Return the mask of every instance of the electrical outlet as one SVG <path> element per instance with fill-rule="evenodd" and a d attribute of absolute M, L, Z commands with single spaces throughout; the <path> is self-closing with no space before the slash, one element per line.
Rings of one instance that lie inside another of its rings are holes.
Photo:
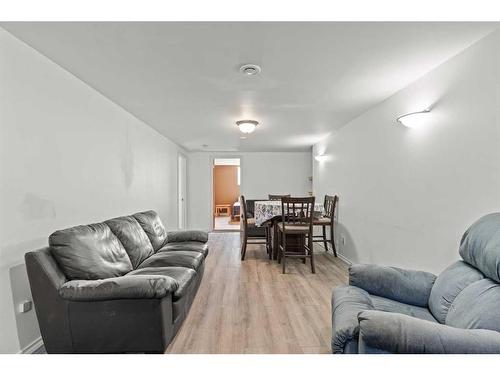
<path fill-rule="evenodd" d="M 23 301 L 19 306 L 19 312 L 21 313 L 25 313 L 31 310 L 32 308 L 32 301 L 30 300 L 25 300 L 27 301 Z"/>

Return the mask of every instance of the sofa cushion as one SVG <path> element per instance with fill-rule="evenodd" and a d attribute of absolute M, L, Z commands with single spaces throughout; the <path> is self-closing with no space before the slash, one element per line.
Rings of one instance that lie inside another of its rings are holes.
<path fill-rule="evenodd" d="M 204 261 L 204 257 L 202 253 L 194 251 L 163 251 L 155 254 L 147 259 L 138 266 L 139 269 L 150 267 L 183 267 L 190 268 L 196 270 L 199 268 L 200 264 Z"/>
<path fill-rule="evenodd" d="M 176 242 L 168 243 L 159 250 L 158 253 L 166 251 L 194 251 L 202 253 L 206 257 L 208 254 L 208 244 L 204 243 L 196 242 Z"/>
<path fill-rule="evenodd" d="M 434 284 L 430 294 L 429 303 L 429 308 L 434 317 L 441 323 L 444 324 L 449 310 L 456 297 L 468 286 L 473 283 L 484 278 L 484 275 L 475 268 L 462 261 L 458 261 L 447 268 L 439 275 Z"/>
<path fill-rule="evenodd" d="M 199 242 L 206 243 L 208 240 L 208 234 L 206 231 L 198 230 L 179 230 L 175 231 L 171 231 L 167 232 L 167 242 Z"/>
<path fill-rule="evenodd" d="M 174 279 L 177 282 L 178 286 L 173 295 L 173 300 L 175 301 L 183 297 L 187 292 L 196 279 L 197 273 L 193 269 L 182 267 L 148 267 L 132 271 L 127 275 L 156 275 L 167 276 Z"/>
<path fill-rule="evenodd" d="M 372 295 L 370 295 L 370 298 L 374 307 L 374 310 L 387 312 L 398 313 L 433 322 L 437 321 L 427 308 L 418 306 L 411 305 L 386 298 Z"/>
<path fill-rule="evenodd" d="M 333 289 L 332 300 L 332 353 L 344 353 L 346 350 L 346 344 L 351 343 L 349 348 L 356 347 L 359 333 L 359 326 L 357 318 L 358 313 L 364 310 L 372 310 L 374 307 L 369 294 L 365 291 L 359 288 L 352 286 L 339 286 Z"/>
<path fill-rule="evenodd" d="M 121 243 L 106 224 L 103 223 L 84 225 L 57 231 L 50 235 L 49 240 L 52 254 L 68 278 L 69 279 L 82 279 L 91 280 L 121 276 L 131 271 L 132 267 L 130 259 Z"/>
<path fill-rule="evenodd" d="M 120 217 L 108 220 L 105 223 L 109 226 L 111 230 L 120 241 L 128 254 L 130 258 L 133 267 L 136 268 L 143 261 L 155 253 L 147 235 L 134 217 L 130 216 L 126 216 L 124 217 Z"/>
<path fill-rule="evenodd" d="M 266 235 L 265 227 L 254 227 L 256 226 L 247 228 L 247 235 L 250 237 L 265 237 Z"/>
<path fill-rule="evenodd" d="M 455 298 L 449 309 L 445 324 L 458 328 L 471 329 L 488 329 L 500 332 L 500 284 L 497 283 L 487 278 L 485 278 L 469 285 Z"/>
<path fill-rule="evenodd" d="M 152 245 L 155 252 L 159 250 L 166 242 L 167 238 L 167 233 L 163 224 L 158 214 L 154 211 L 150 210 L 132 215 L 138 222 L 146 233 Z"/>
<path fill-rule="evenodd" d="M 471 225 L 464 234 L 461 241 L 459 252 L 464 261 L 481 271 L 486 276 L 500 283 L 500 213 L 492 213 L 481 218 Z"/>
<path fill-rule="evenodd" d="M 128 275 L 118 277 L 95 280 L 74 280 L 66 282 L 59 290 L 59 294 L 61 298 L 69 300 L 82 302 L 87 301 L 93 302 L 98 301 L 120 300 L 127 299 L 160 299 L 166 296 L 168 293 L 175 292 L 179 286 L 176 280 L 166 275 Z"/>

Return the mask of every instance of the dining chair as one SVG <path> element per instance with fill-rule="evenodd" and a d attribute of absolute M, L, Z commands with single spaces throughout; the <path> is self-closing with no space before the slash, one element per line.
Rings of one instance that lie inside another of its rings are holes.
<path fill-rule="evenodd" d="M 315 197 L 294 198 L 288 197 L 281 198 L 282 212 L 282 222 L 277 224 L 281 240 L 279 247 L 278 261 L 282 262 L 283 273 L 286 273 L 286 258 L 302 258 L 304 263 L 308 257 L 310 260 L 312 273 L 315 273 L 315 269 L 313 249 L 313 225 L 314 205 Z"/>
<path fill-rule="evenodd" d="M 282 195 L 277 195 L 269 194 L 268 197 L 269 200 L 280 200 L 284 197 L 288 197 L 292 196 L 290 194 Z"/>
<path fill-rule="evenodd" d="M 328 243 L 331 244 L 333 253 L 336 258 L 337 256 L 337 252 L 335 242 L 335 217 L 336 211 L 338 204 L 339 198 L 336 194 L 335 196 L 325 195 L 324 202 L 324 213 L 322 217 L 315 217 L 313 220 L 313 227 L 317 226 L 322 228 L 322 235 L 313 235 L 313 242 L 323 242 L 324 247 L 327 252 L 328 250 Z M 330 239 L 328 239 L 326 234 L 327 226 L 330 233 Z"/>
<path fill-rule="evenodd" d="M 242 262 L 245 259 L 247 244 L 266 244 L 266 250 L 270 255 L 271 251 L 271 248 L 269 235 L 269 231 L 264 227 L 257 227 L 255 224 L 255 218 L 247 216 L 247 208 L 246 201 L 243 195 L 240 198 L 240 217 L 241 239 L 241 258 Z"/>

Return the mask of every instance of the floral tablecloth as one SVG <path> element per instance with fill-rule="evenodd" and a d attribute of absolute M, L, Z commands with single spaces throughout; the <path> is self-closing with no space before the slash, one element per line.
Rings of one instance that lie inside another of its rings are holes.
<path fill-rule="evenodd" d="M 277 216 L 281 216 L 282 214 L 281 209 L 282 211 L 281 201 L 277 200 L 271 201 L 256 201 L 254 205 L 254 212 L 255 224 L 260 227 L 263 223 L 270 219 Z M 314 211 L 318 213 L 324 213 L 323 203 L 315 203 Z"/>

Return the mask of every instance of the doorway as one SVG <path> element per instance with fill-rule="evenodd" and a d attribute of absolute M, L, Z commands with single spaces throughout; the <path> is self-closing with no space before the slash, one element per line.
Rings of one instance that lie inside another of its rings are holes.
<path fill-rule="evenodd" d="M 240 227 L 240 211 L 239 202 L 241 175 L 239 158 L 214 158 L 213 166 L 213 205 L 212 209 L 213 221 L 213 228 L 217 231 L 239 231 Z"/>
<path fill-rule="evenodd" d="M 186 159 L 185 155 L 179 153 L 178 156 L 178 225 L 179 229 L 186 229 L 186 214 L 187 210 L 186 194 L 186 180 L 187 176 L 186 165 Z"/>

